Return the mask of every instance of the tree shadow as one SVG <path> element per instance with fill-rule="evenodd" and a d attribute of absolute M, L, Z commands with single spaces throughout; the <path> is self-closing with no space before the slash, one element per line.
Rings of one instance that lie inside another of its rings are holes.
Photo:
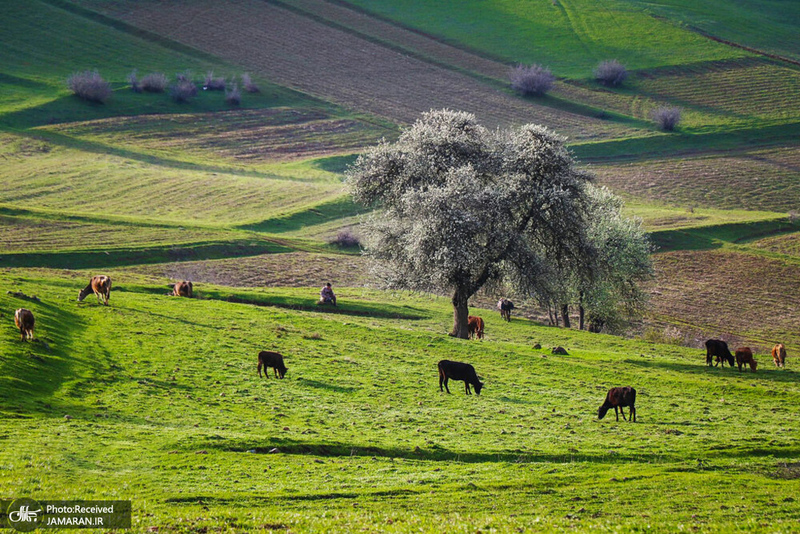
<path fill-rule="evenodd" d="M 623 363 L 649 369 L 662 369 L 689 374 L 707 376 L 721 376 L 734 377 L 738 376 L 744 379 L 766 382 L 796 383 L 798 379 L 795 373 L 791 370 L 772 368 L 763 368 L 759 367 L 759 371 L 754 373 L 744 366 L 741 372 L 735 367 L 710 367 L 706 365 L 704 360 L 695 364 L 687 364 L 659 361 L 627 359 Z M 761 359 L 760 366 L 766 364 L 767 360 Z M 768 362 L 772 364 L 771 357 Z"/>

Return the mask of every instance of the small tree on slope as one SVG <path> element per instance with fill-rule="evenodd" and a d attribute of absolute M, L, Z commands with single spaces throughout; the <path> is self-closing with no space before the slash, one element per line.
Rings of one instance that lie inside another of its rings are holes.
<path fill-rule="evenodd" d="M 551 271 L 550 264 L 569 266 L 569 273 L 580 273 L 581 279 L 591 279 L 596 253 L 587 232 L 592 204 L 585 190 L 590 175 L 576 169 L 562 138 L 540 126 L 528 125 L 512 130 L 490 131 L 478 124 L 472 114 L 446 111 L 429 111 L 393 143 L 383 141 L 360 156 L 348 172 L 348 183 L 356 201 L 376 209 L 363 222 L 361 232 L 366 253 L 373 261 L 373 271 L 386 287 L 451 293 L 455 320 L 451 335 L 467 339 L 468 299 L 484 286 L 504 283 L 535 290 L 538 275 Z"/>

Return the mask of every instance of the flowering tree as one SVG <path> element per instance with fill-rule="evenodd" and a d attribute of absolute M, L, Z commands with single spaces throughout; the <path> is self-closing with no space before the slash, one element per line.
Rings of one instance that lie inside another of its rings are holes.
<path fill-rule="evenodd" d="M 564 139 L 540 126 L 526 125 L 516 129 L 491 131 L 478 124 L 472 114 L 444 110 L 428 112 L 393 143 L 383 141 L 360 156 L 348 172 L 348 184 L 356 201 L 376 209 L 364 220 L 361 230 L 366 253 L 373 261 L 373 271 L 386 287 L 451 293 L 454 310 L 453 336 L 467 338 L 468 299 L 485 285 L 505 283 L 536 290 L 538 275 L 551 271 L 551 265 L 569 265 L 569 273 L 580 273 L 582 278 L 590 279 L 596 254 L 587 233 L 592 204 L 586 192 L 589 175 L 574 168 L 573 160 L 564 145 Z"/>

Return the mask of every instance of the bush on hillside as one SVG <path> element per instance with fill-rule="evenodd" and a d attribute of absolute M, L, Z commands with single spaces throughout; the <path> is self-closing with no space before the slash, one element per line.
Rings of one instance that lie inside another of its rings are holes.
<path fill-rule="evenodd" d="M 519 64 L 509 72 L 509 76 L 512 88 L 516 91 L 524 95 L 529 95 L 540 96 L 546 94 L 554 85 L 555 77 L 549 69 L 537 64 L 527 66 Z"/>
<path fill-rule="evenodd" d="M 206 74 L 203 86 L 203 90 L 221 91 L 225 90 L 226 84 L 225 79 L 220 77 L 214 77 L 213 71 L 210 71 Z"/>
<path fill-rule="evenodd" d="M 176 79 L 178 83 L 193 83 L 192 80 L 191 72 L 187 70 L 181 73 L 177 73 L 176 75 Z"/>
<path fill-rule="evenodd" d="M 129 74 L 127 79 L 130 85 L 132 90 L 137 93 L 141 93 L 142 89 L 137 76 L 137 72 L 135 69 Z"/>
<path fill-rule="evenodd" d="M 627 69 L 618 60 L 607 60 L 601 62 L 596 68 L 594 72 L 595 79 L 600 83 L 607 86 L 617 86 L 622 84 L 628 76 Z"/>
<path fill-rule="evenodd" d="M 187 102 L 197 94 L 197 87 L 191 81 L 183 80 L 173 85 L 170 89 L 170 95 L 175 102 L 182 103 Z"/>
<path fill-rule="evenodd" d="M 68 88 L 77 96 L 85 100 L 93 102 L 105 103 L 112 93 L 111 85 L 103 79 L 99 74 L 97 70 L 94 71 L 86 71 L 72 74 L 67 81 Z"/>
<path fill-rule="evenodd" d="M 249 93 L 257 93 L 260 91 L 258 86 L 254 83 L 248 73 L 244 73 L 241 77 L 244 90 Z"/>
<path fill-rule="evenodd" d="M 140 83 L 142 90 L 155 93 L 161 93 L 165 92 L 168 86 L 168 77 L 162 73 L 150 73 L 142 78 Z"/>
<path fill-rule="evenodd" d="M 229 89 L 225 89 L 225 100 L 228 104 L 236 106 L 240 105 L 241 101 L 241 93 L 237 85 L 235 84 Z"/>
<path fill-rule="evenodd" d="M 655 109 L 652 113 L 652 118 L 661 129 L 667 131 L 672 131 L 680 121 L 681 117 L 681 109 L 676 107 L 671 107 L 663 106 Z"/>
<path fill-rule="evenodd" d="M 336 236 L 329 241 L 330 244 L 345 248 L 354 247 L 360 246 L 360 242 L 359 238 L 355 235 L 351 229 L 347 228 L 339 231 Z"/>

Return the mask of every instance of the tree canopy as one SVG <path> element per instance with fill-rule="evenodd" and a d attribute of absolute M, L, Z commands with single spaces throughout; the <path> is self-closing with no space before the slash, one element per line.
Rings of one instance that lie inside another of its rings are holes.
<path fill-rule="evenodd" d="M 590 238 L 589 230 L 597 203 L 589 193 L 590 174 L 576 168 L 563 138 L 541 126 L 527 125 L 513 129 L 491 131 L 478 124 L 472 114 L 443 110 L 426 113 L 394 142 L 383 141 L 362 154 L 348 171 L 348 184 L 356 201 L 376 209 L 361 223 L 365 252 L 373 261 L 374 271 L 386 287 L 450 293 L 454 309 L 453 335 L 467 338 L 468 299 L 484 286 L 504 283 L 534 293 L 547 291 L 548 285 L 540 282 L 556 267 L 577 280 L 588 281 L 595 277 L 598 240 Z"/>

